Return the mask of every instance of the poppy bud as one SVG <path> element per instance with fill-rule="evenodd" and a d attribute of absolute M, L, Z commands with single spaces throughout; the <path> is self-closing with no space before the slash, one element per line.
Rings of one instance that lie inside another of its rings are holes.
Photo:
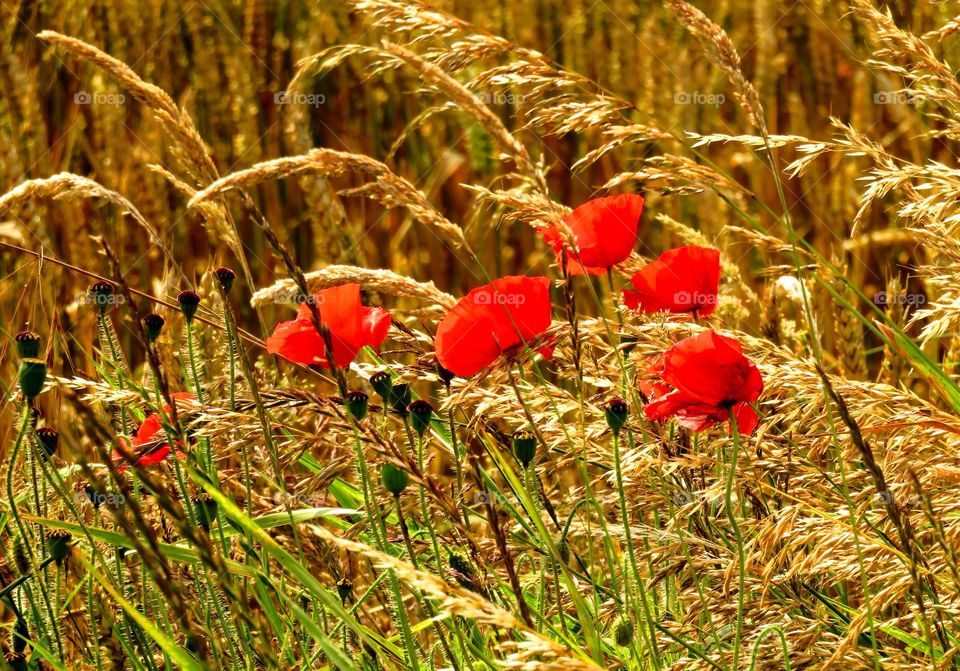
<path fill-rule="evenodd" d="M 430 403 L 424 400 L 416 400 L 409 404 L 408 408 L 411 418 L 411 423 L 418 436 L 422 437 L 429 428 L 434 409 Z"/>
<path fill-rule="evenodd" d="M 188 322 L 192 320 L 196 312 L 201 299 L 200 295 L 197 292 L 190 290 L 179 292 L 177 299 L 181 310 Z"/>
<path fill-rule="evenodd" d="M 383 399 L 384 403 L 388 403 L 390 399 L 390 395 L 392 387 L 392 379 L 390 373 L 387 371 L 379 371 L 371 376 L 370 381 L 371 385 L 378 395 Z"/>
<path fill-rule="evenodd" d="M 444 385 L 448 386 L 455 376 L 452 372 L 443 367 L 439 362 L 436 362 L 436 371 L 438 376 Z"/>
<path fill-rule="evenodd" d="M 71 538 L 71 534 L 65 530 L 59 529 L 53 529 L 47 533 L 46 541 L 48 551 L 51 557 L 59 564 L 65 560 L 69 553 L 69 545 Z"/>
<path fill-rule="evenodd" d="M 337 591 L 342 603 L 346 603 L 347 600 L 352 598 L 353 584 L 349 578 L 345 577 L 337 582 Z"/>
<path fill-rule="evenodd" d="M 16 349 L 20 358 L 36 358 L 39 356 L 40 342 L 40 336 L 28 330 L 23 330 L 15 336 Z"/>
<path fill-rule="evenodd" d="M 407 416 L 408 410 L 411 400 L 411 392 L 409 384 L 404 383 L 392 386 L 390 393 L 390 405 L 396 412 L 402 416 Z"/>
<path fill-rule="evenodd" d="M 230 292 L 237 274 L 232 269 L 225 267 L 218 267 L 214 272 L 225 294 Z"/>
<path fill-rule="evenodd" d="M 143 319 L 143 323 L 146 329 L 148 337 L 151 342 L 156 341 L 160 334 L 165 322 L 164 318 L 158 314 L 154 313 L 146 315 Z"/>
<path fill-rule="evenodd" d="M 346 403 L 347 409 L 350 414 L 355 420 L 359 421 L 363 420 L 367 413 L 368 409 L 368 402 L 369 398 L 367 394 L 359 390 L 355 390 L 348 393 L 346 399 Z"/>
<path fill-rule="evenodd" d="M 106 311 L 113 301 L 114 294 L 115 290 L 114 285 L 109 282 L 103 281 L 99 281 L 90 287 L 88 295 L 89 299 L 101 312 Z"/>
<path fill-rule="evenodd" d="M 395 497 L 399 497 L 407 486 L 409 478 L 405 470 L 387 461 L 383 466 L 381 472 L 381 477 L 384 487 Z"/>
<path fill-rule="evenodd" d="M 24 359 L 21 365 L 19 372 L 19 382 L 20 388 L 26 398 L 33 399 L 42 391 L 46 377 L 47 369 L 45 362 L 38 359 Z"/>
<path fill-rule="evenodd" d="M 616 626 L 615 631 L 615 640 L 618 645 L 624 647 L 628 646 L 632 643 L 634 635 L 634 627 L 631 621 L 625 619 L 621 619 Z"/>
<path fill-rule="evenodd" d="M 26 671 L 27 667 L 27 660 L 23 651 L 8 651 L 4 656 L 4 660 L 7 667 L 12 671 Z"/>
<path fill-rule="evenodd" d="M 449 564 L 452 569 L 467 576 L 472 576 L 476 574 L 469 562 L 462 556 L 458 553 L 452 550 L 448 550 L 449 554 Z"/>
<path fill-rule="evenodd" d="M 627 419 L 628 407 L 626 403 L 623 399 L 617 397 L 608 401 L 604 406 L 604 410 L 607 424 L 614 433 L 618 433 L 625 424 Z"/>
<path fill-rule="evenodd" d="M 218 513 L 218 504 L 213 498 L 205 494 L 194 499 L 193 503 L 197 512 L 198 524 L 203 529 L 208 532 L 214 521 L 216 521 Z"/>
<path fill-rule="evenodd" d="M 524 468 L 527 468 L 534 459 L 536 453 L 537 445 L 536 435 L 530 429 L 522 429 L 514 433 L 512 441 L 513 449 L 516 456 Z"/>
<path fill-rule="evenodd" d="M 57 451 L 59 442 L 59 433 L 54 429 L 50 427 L 43 427 L 36 430 L 36 435 L 44 449 L 45 455 L 41 455 L 49 458 Z"/>

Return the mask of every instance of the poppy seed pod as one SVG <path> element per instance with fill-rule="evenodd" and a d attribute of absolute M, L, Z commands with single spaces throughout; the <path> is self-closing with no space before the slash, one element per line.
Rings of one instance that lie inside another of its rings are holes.
<path fill-rule="evenodd" d="M 99 281 L 91 286 L 88 293 L 89 300 L 102 312 L 106 310 L 114 301 L 114 296 L 115 290 L 114 285 L 109 282 L 103 281 Z"/>
<path fill-rule="evenodd" d="M 143 319 L 143 323 L 146 329 L 148 337 L 151 342 L 156 341 L 160 334 L 165 322 L 164 318 L 158 314 L 154 313 L 146 315 Z"/>
<path fill-rule="evenodd" d="M 375 373 L 370 377 L 370 381 L 371 385 L 377 394 L 381 397 L 385 404 L 389 402 L 391 397 L 392 381 L 391 374 L 387 371 L 383 370 Z"/>
<path fill-rule="evenodd" d="M 408 484 L 409 478 L 407 472 L 401 468 L 389 462 L 383 465 L 381 472 L 381 477 L 384 487 L 395 497 L 399 497 L 406 488 Z"/>
<path fill-rule="evenodd" d="M 367 415 L 368 409 L 368 402 L 369 398 L 367 394 L 359 390 L 355 390 L 348 393 L 346 399 L 346 406 L 349 413 L 355 420 L 360 421 Z"/>
<path fill-rule="evenodd" d="M 634 635 L 634 627 L 631 621 L 625 619 L 621 619 L 616 626 L 615 631 L 615 640 L 618 645 L 624 647 L 628 646 L 632 643 Z"/>
<path fill-rule="evenodd" d="M 622 399 L 617 397 L 608 401 L 604 406 L 604 411 L 607 424 L 614 433 L 618 433 L 626 423 L 628 412 L 628 408 L 627 403 Z"/>
<path fill-rule="evenodd" d="M 39 356 L 40 344 L 40 336 L 28 330 L 23 330 L 15 336 L 15 340 L 17 352 L 20 358 L 36 358 Z"/>
<path fill-rule="evenodd" d="M 534 459 L 537 447 L 537 442 L 535 433 L 528 429 L 521 429 L 514 433 L 512 440 L 512 444 L 514 453 L 525 469 L 527 468 Z"/>
<path fill-rule="evenodd" d="M 216 521 L 218 513 L 218 505 L 216 501 L 208 495 L 205 494 L 194 499 L 193 503 L 197 513 L 197 517 L 198 525 L 208 533 L 214 521 Z"/>
<path fill-rule="evenodd" d="M 69 545 L 71 538 L 71 534 L 65 530 L 59 529 L 53 529 L 47 533 L 46 541 L 48 551 L 51 557 L 59 564 L 65 560 L 69 553 Z"/>
<path fill-rule="evenodd" d="M 36 430 L 36 435 L 43 448 L 45 455 L 41 455 L 47 458 L 53 455 L 57 451 L 59 443 L 59 433 L 54 429 L 50 427 L 43 427 Z"/>
<path fill-rule="evenodd" d="M 409 404 L 408 409 L 411 419 L 411 423 L 418 436 L 422 437 L 429 428 L 432 417 L 434 413 L 434 409 L 430 403 L 421 399 L 413 402 Z"/>
<path fill-rule="evenodd" d="M 411 400 L 411 392 L 409 384 L 404 383 L 395 385 L 391 388 L 390 397 L 390 404 L 394 411 L 403 416 L 407 416 L 408 410 Z"/>
<path fill-rule="evenodd" d="M 198 308 L 201 298 L 197 292 L 190 290 L 179 292 L 177 299 L 181 310 L 188 322 L 192 320 Z"/>
<path fill-rule="evenodd" d="M 213 272 L 217 278 L 224 293 L 229 293 L 236 277 L 236 273 L 232 269 L 225 267 L 219 267 Z"/>
<path fill-rule="evenodd" d="M 345 577 L 338 581 L 336 585 L 338 594 L 342 603 L 346 603 L 346 601 L 352 598 L 353 584 L 349 578 Z"/>
<path fill-rule="evenodd" d="M 44 361 L 37 359 L 23 359 L 19 372 L 19 385 L 21 390 L 26 398 L 31 399 L 35 398 L 42 390 L 44 385 L 47 373 L 47 368 Z"/>

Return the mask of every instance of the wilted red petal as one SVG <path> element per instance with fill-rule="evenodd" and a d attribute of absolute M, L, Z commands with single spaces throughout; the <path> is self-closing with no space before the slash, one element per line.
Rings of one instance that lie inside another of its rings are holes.
<path fill-rule="evenodd" d="M 339 367 L 346 367 L 352 362 L 361 348 L 367 346 L 378 348 L 386 337 L 391 323 L 390 313 L 383 309 L 362 306 L 359 284 L 350 283 L 318 291 L 313 297 L 322 324 L 329 329 L 335 364 Z M 279 323 L 266 341 L 267 351 L 298 363 L 329 367 L 325 343 L 313 325 L 311 310 L 306 304 L 301 304 L 296 319 Z"/>
<path fill-rule="evenodd" d="M 437 359 L 441 366 L 458 376 L 469 377 L 492 363 L 504 352 L 536 337 L 548 329 L 551 323 L 550 280 L 545 277 L 506 276 L 489 284 L 472 290 L 453 307 L 438 326 L 435 341 Z"/>
<path fill-rule="evenodd" d="M 567 248 L 567 267 L 570 275 L 593 274 L 603 274 L 608 268 L 627 260 L 636 243 L 638 226 L 644 206 L 644 197 L 634 194 L 624 194 L 590 200 L 576 208 L 564 221 L 576 249 L 570 250 L 570 242 L 557 226 L 546 228 L 541 231 L 546 242 L 554 248 L 559 264 L 562 250 Z"/>
<path fill-rule="evenodd" d="M 675 313 L 695 313 L 700 316 L 710 315 L 717 307 L 720 272 L 720 255 L 717 249 L 688 246 L 669 250 L 635 274 L 630 280 L 636 291 L 624 290 L 623 299 L 628 308 L 648 313 L 665 311 Z"/>

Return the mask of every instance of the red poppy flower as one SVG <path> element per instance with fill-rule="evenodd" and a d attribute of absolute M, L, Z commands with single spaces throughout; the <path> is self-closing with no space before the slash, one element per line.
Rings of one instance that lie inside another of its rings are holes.
<path fill-rule="evenodd" d="M 504 352 L 536 337 L 548 329 L 551 323 L 550 280 L 545 277 L 506 276 L 489 284 L 472 290 L 453 307 L 438 326 L 435 340 L 436 356 L 442 367 L 459 376 L 469 377 L 491 364 Z"/>
<path fill-rule="evenodd" d="M 697 316 L 707 316 L 716 310 L 720 275 L 720 255 L 717 249 L 687 246 L 666 251 L 632 277 L 631 282 L 636 291 L 624 290 L 624 302 L 629 308 L 648 313 L 664 311 L 676 313 L 693 313 Z"/>
<path fill-rule="evenodd" d="M 155 412 L 146 416 L 130 440 L 122 439 L 127 450 L 137 452 L 137 448 L 145 448 L 136 460 L 136 465 L 147 466 L 163 462 L 170 453 L 170 447 L 168 443 L 162 441 L 165 437 L 162 425 L 161 416 Z M 196 398 L 193 394 L 186 392 L 174 392 L 172 397 L 177 406 L 178 412 L 195 404 Z M 128 467 L 124 458 L 119 452 L 114 452 L 113 457 L 117 464 L 117 471 L 122 472 Z M 167 416 L 171 411 L 170 406 L 166 403 L 163 407 Z M 182 451 L 178 448 L 178 456 L 182 457 Z"/>
<path fill-rule="evenodd" d="M 565 222 L 576 248 L 570 249 L 570 241 L 560 227 L 554 226 L 540 230 L 546 242 L 554 248 L 559 264 L 562 250 L 566 247 L 568 272 L 572 275 L 593 274 L 603 274 L 609 268 L 627 259 L 636 244 L 638 226 L 644 206 L 644 197 L 634 194 L 623 194 L 588 201 L 578 207 L 566 218 Z"/>
<path fill-rule="evenodd" d="M 665 352 L 659 376 L 666 387 L 653 386 L 654 399 L 644 407 L 645 415 L 652 420 L 661 420 L 676 416 L 679 425 L 697 432 L 728 420 L 732 409 L 740 433 L 751 434 L 759 421 L 757 415 L 749 403 L 757 400 L 763 388 L 763 381 L 755 364 L 745 357 L 738 340 L 710 331 L 681 341 Z"/>
<path fill-rule="evenodd" d="M 349 366 L 363 346 L 371 346 L 378 349 L 388 333 L 391 321 L 390 313 L 382 308 L 372 308 L 361 305 L 360 284 L 350 283 L 322 290 L 313 295 L 321 321 L 330 331 L 334 362 L 338 368 Z M 330 368 L 327 358 L 325 343 L 314 327 L 309 306 L 302 303 L 294 320 L 279 323 L 266 341 L 267 352 L 278 354 L 293 362 Z"/>

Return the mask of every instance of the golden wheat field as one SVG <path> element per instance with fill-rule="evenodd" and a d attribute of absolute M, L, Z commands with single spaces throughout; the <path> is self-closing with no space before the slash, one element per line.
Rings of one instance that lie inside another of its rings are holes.
<path fill-rule="evenodd" d="M 0 0 L 0 652 L 8 669 L 451 671 L 520 670 L 945 670 L 960 667 L 960 81 L 960 3 L 950 1 L 508 0 L 195 0 Z"/>

